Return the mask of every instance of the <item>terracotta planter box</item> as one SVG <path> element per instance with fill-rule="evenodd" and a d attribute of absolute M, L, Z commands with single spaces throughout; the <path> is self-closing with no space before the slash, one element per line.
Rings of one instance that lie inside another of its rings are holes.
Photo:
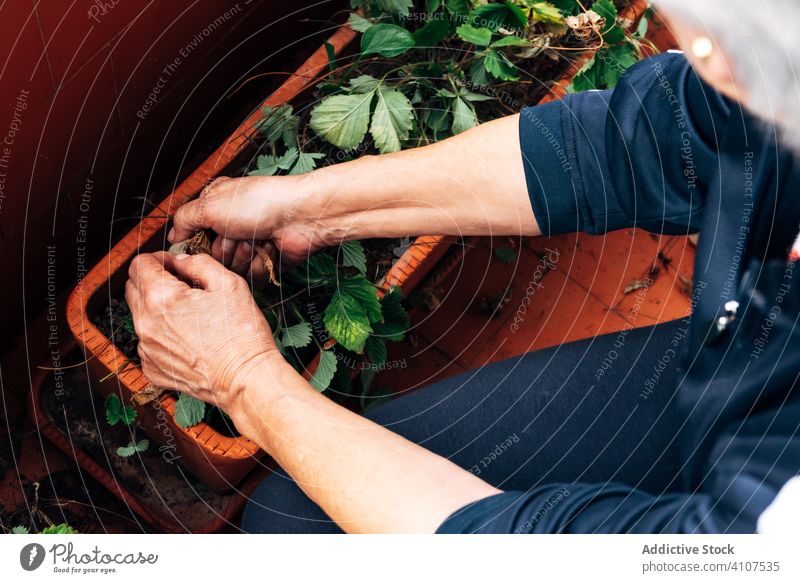
<path fill-rule="evenodd" d="M 246 477 L 235 492 L 217 496 L 212 500 L 207 496 L 197 495 L 196 501 L 181 505 L 167 507 L 160 499 L 158 503 L 149 502 L 126 487 L 122 478 L 114 473 L 102 459 L 96 459 L 76 446 L 73 436 L 67 434 L 52 421 L 45 405 L 46 392 L 56 390 L 57 382 L 53 372 L 37 369 L 32 379 L 28 402 L 29 415 L 40 434 L 44 436 L 85 472 L 91 476 L 123 502 L 127 508 L 145 522 L 163 532 L 215 533 L 235 524 L 249 496 L 273 468 L 266 466 L 257 468 Z M 79 354 L 73 342 L 62 348 L 62 354 L 77 361 Z M 197 512 L 196 504 L 202 503 L 206 506 L 206 512 Z M 197 486 L 186 484 L 185 488 L 195 494 Z M 63 384 L 63 370 L 58 381 Z M 163 485 L 156 481 L 154 487 Z M 152 479 L 157 480 L 150 472 Z"/>
<path fill-rule="evenodd" d="M 260 108 L 245 120 L 225 142 L 170 195 L 116 245 L 85 277 L 72 293 L 67 303 L 67 319 L 73 334 L 88 360 L 89 371 L 98 388 L 104 395 L 121 391 L 129 405 L 131 395 L 147 387 L 149 382 L 138 367 L 126 363 L 127 359 L 95 325 L 94 318 L 112 297 L 122 297 L 130 261 L 139 253 L 163 249 L 165 240 L 165 215 L 172 215 L 179 206 L 196 196 L 209 181 L 218 175 L 253 143 L 249 140 L 258 133 L 257 127 L 263 116 Z M 186 430 L 178 426 L 173 419 L 175 400 L 171 395 L 163 395 L 160 399 L 138 409 L 137 421 L 154 441 L 162 446 L 173 447 L 182 464 L 204 482 L 215 490 L 223 492 L 236 486 L 259 461 L 263 453 L 254 442 L 242 437 L 229 437 L 221 434 L 203 422 Z M 420 237 L 396 263 L 386 275 L 386 284 L 400 286 L 407 294 L 444 253 L 452 241 L 451 237 Z M 306 89 L 327 69 L 328 59 L 325 47 L 320 47 L 280 88 L 262 103 L 262 107 L 280 105 L 291 101 Z M 356 33 L 344 25 L 328 41 L 339 53 L 356 37 Z M 309 377 L 317 364 L 313 361 L 306 372 Z"/>
<path fill-rule="evenodd" d="M 130 261 L 139 253 L 163 249 L 165 245 L 165 216 L 171 216 L 178 207 L 196 196 L 209 181 L 224 172 L 231 163 L 251 146 L 251 138 L 258 134 L 257 126 L 263 117 L 259 106 L 215 152 L 129 233 L 90 271 L 72 293 L 67 304 L 67 316 L 70 327 L 88 362 L 89 372 L 99 391 L 105 395 L 120 392 L 131 405 L 131 395 L 148 387 L 149 382 L 138 367 L 126 363 L 127 359 L 94 324 L 94 317 L 107 305 L 110 298 L 122 296 Z M 224 492 L 234 487 L 257 465 L 264 454 L 254 442 L 242 437 L 229 437 L 221 434 L 205 423 L 184 430 L 173 419 L 175 399 L 166 393 L 156 401 L 138 408 L 137 421 L 157 444 L 174 448 L 183 465 L 214 490 Z M 417 239 L 386 275 L 386 284 L 398 286 L 407 294 L 412 290 L 444 254 L 453 241 L 454 237 L 424 236 Z M 307 89 L 328 69 L 328 55 L 323 45 L 276 91 L 263 102 L 262 106 L 277 106 L 291 101 Z M 550 101 L 562 97 L 571 79 L 592 54 L 588 52 L 576 59 L 569 70 L 542 101 Z M 348 27 L 343 25 L 328 40 L 338 55 L 358 36 Z M 636 22 L 646 7 L 644 0 L 638 0 L 620 15 Z M 313 361 L 305 374 L 309 378 L 316 365 Z"/>

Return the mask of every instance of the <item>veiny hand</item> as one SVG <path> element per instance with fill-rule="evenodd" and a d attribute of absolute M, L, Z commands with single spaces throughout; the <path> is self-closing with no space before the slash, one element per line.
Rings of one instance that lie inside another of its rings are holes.
<path fill-rule="evenodd" d="M 280 357 L 268 324 L 253 299 L 246 281 L 207 255 L 175 256 L 160 252 L 136 256 L 130 267 L 125 296 L 132 313 L 143 371 L 153 384 L 189 393 L 198 398 L 218 405 L 230 413 L 238 406 L 245 379 L 257 368 Z M 195 288 L 185 282 L 193 282 Z"/>
<path fill-rule="evenodd" d="M 304 260 L 314 251 L 331 243 L 317 221 L 319 217 L 309 200 L 308 192 L 315 179 L 310 173 L 302 176 L 219 178 L 206 187 L 198 199 L 189 202 L 176 210 L 173 227 L 167 237 L 172 244 L 190 238 L 196 229 L 209 228 L 219 235 L 212 244 L 212 256 L 241 275 L 249 270 L 254 278 L 264 278 L 266 274 L 263 263 L 254 253 L 253 245 L 260 245 L 270 254 L 277 265 L 288 266 Z M 280 260 L 274 253 L 280 251 Z"/>

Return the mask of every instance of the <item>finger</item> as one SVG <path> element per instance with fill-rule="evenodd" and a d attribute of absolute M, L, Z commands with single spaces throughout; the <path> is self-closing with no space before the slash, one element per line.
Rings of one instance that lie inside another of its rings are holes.
<path fill-rule="evenodd" d="M 163 251 L 154 253 L 141 253 L 134 258 L 129 268 L 129 280 L 133 285 L 141 290 L 142 287 L 149 285 L 156 281 L 166 282 L 170 286 L 181 286 L 185 285 L 172 275 L 171 270 L 171 266 L 174 261 L 174 256 L 166 252 Z"/>
<path fill-rule="evenodd" d="M 177 242 L 184 241 L 192 236 L 196 230 L 210 227 L 211 217 L 209 217 L 207 199 L 204 197 L 188 202 L 177 209 L 173 217 L 173 225 L 167 236 L 168 241 L 173 244 Z"/>
<path fill-rule="evenodd" d="M 251 242 L 247 241 L 240 241 L 237 245 L 233 254 L 231 269 L 241 275 L 246 274 L 253 260 L 253 247 Z"/>
<path fill-rule="evenodd" d="M 222 291 L 230 288 L 231 283 L 239 278 L 220 263 L 210 256 L 205 254 L 199 254 L 190 256 L 175 256 L 171 266 L 175 273 L 185 281 L 191 281 L 193 285 L 209 291 Z"/>
<path fill-rule="evenodd" d="M 217 236 L 213 242 L 211 248 L 211 255 L 226 267 L 230 268 L 232 264 L 235 248 L 236 250 L 237 241 L 223 236 Z"/>

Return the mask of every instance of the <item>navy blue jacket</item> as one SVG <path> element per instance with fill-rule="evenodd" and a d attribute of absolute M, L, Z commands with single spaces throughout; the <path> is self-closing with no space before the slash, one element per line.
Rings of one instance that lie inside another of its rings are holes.
<path fill-rule="evenodd" d="M 616 484 L 549 484 L 524 492 L 506 492 L 477 502 L 451 515 L 438 532 L 526 532 L 755 533 L 757 520 L 784 484 L 800 472 L 800 330 L 797 325 L 800 312 L 800 262 L 786 260 L 800 228 L 800 167 L 795 156 L 781 146 L 774 129 L 702 83 L 681 54 L 665 54 L 635 65 L 614 90 L 575 94 L 561 101 L 524 110 L 520 117 L 521 146 L 533 209 L 545 236 L 578 230 L 596 234 L 633 226 L 664 234 L 700 233 L 695 268 L 694 305 L 686 351 L 682 356 L 683 380 L 677 390 L 683 426 L 679 428 L 684 457 L 682 493 L 659 496 Z"/>

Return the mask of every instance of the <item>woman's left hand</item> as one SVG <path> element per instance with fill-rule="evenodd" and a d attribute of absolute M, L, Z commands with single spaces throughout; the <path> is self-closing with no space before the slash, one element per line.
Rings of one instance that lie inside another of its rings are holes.
<path fill-rule="evenodd" d="M 268 324 L 254 301 L 247 282 L 208 255 L 174 256 L 164 252 L 136 256 L 130 267 L 125 297 L 132 312 L 136 333 L 139 338 L 138 350 L 144 374 L 156 385 L 189 393 L 202 400 L 216 404 L 230 413 L 237 408 L 247 377 L 266 362 L 280 357 Z"/>

